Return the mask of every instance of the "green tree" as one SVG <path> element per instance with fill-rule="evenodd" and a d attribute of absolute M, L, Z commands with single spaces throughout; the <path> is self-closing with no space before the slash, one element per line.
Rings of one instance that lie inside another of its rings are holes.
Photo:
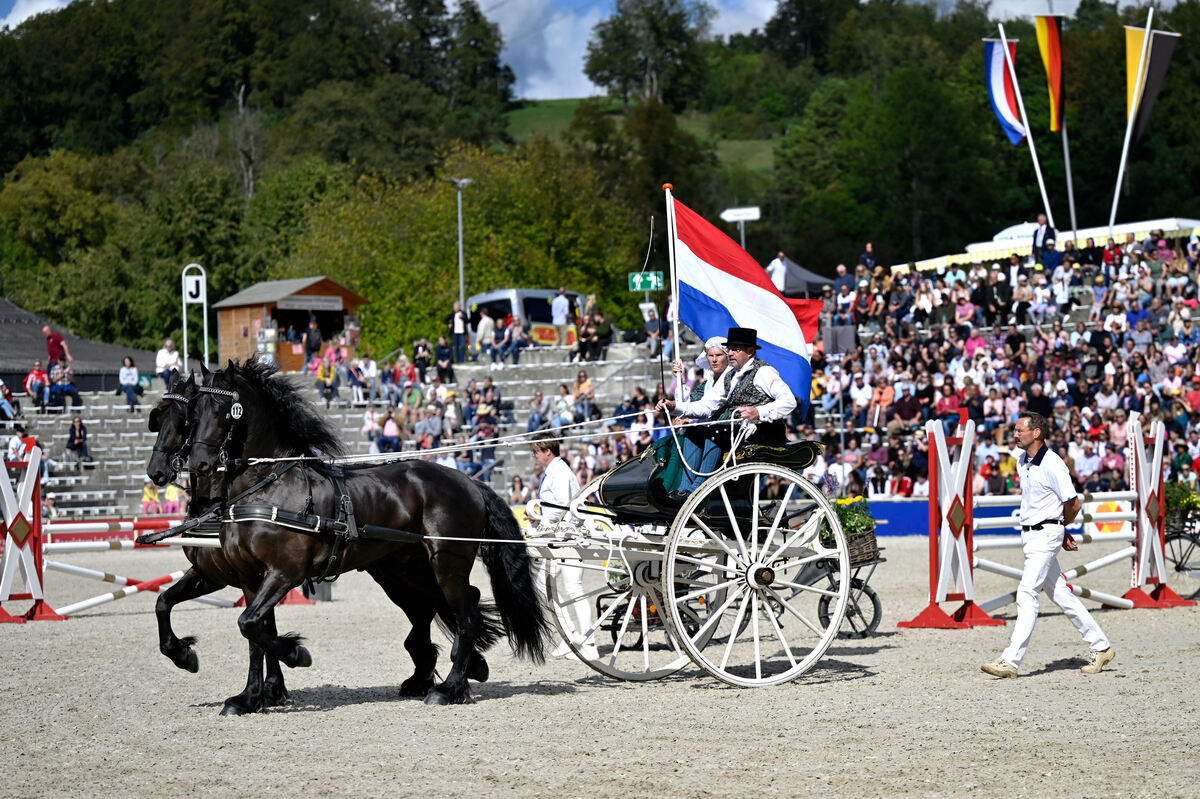
<path fill-rule="evenodd" d="M 401 177 L 409 176 L 429 167 L 432 163 L 443 120 L 441 105 L 428 89 L 405 75 L 391 74 L 383 76 L 366 88 L 344 81 L 330 81 L 309 90 L 297 101 L 289 119 L 276 130 L 274 137 L 281 151 L 288 156 L 315 155 L 329 162 L 352 164 L 359 170 L 375 170 Z"/>
<path fill-rule="evenodd" d="M 707 35 L 709 22 L 714 12 L 703 0 L 617 0 L 614 15 L 596 24 L 589 42 L 583 70 L 589 79 L 626 103 L 632 96 L 679 106 L 699 95 L 703 85 L 704 60 L 701 44 Z"/>
<path fill-rule="evenodd" d="M 788 66 L 794 66 L 810 60 L 820 69 L 825 69 L 833 30 L 840 24 L 847 14 L 857 3 L 853 0 L 780 0 L 775 13 L 764 27 L 764 36 L 767 48 Z"/>

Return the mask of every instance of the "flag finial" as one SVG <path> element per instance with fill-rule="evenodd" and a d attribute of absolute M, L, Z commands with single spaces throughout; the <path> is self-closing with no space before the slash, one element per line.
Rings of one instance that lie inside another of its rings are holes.
<path fill-rule="evenodd" d="M 672 190 L 673 189 L 673 185 L 669 183 L 663 183 L 662 187 L 664 191 Z"/>

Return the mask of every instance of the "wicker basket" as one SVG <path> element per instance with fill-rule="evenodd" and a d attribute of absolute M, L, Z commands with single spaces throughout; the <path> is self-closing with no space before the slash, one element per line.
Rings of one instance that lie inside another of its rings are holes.
<path fill-rule="evenodd" d="M 877 559 L 878 549 L 874 527 L 858 535 L 852 539 L 848 539 L 848 552 L 851 567 Z"/>

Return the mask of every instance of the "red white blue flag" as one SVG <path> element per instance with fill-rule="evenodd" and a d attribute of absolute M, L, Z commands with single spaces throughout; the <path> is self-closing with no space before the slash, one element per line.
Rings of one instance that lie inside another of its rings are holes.
<path fill-rule="evenodd" d="M 810 342 L 815 338 L 822 305 L 820 300 L 785 299 L 759 264 L 733 240 L 693 211 L 668 194 L 668 202 L 673 204 L 675 227 L 674 253 L 678 290 L 678 318 L 703 340 L 713 336 L 725 336 L 731 326 L 756 329 L 760 348 L 759 357 L 776 369 L 794 394 L 803 413 L 807 411 L 811 389 Z"/>
<path fill-rule="evenodd" d="M 985 40 L 984 68 L 985 72 L 985 81 L 992 109 L 1002 129 L 1013 146 L 1019 145 L 1026 135 L 1026 129 L 1021 120 L 1017 103 L 1016 90 L 1005 57 L 1002 42 L 994 40 Z M 1008 40 L 1009 56 L 1015 64 L 1015 54 L 1016 40 Z"/>

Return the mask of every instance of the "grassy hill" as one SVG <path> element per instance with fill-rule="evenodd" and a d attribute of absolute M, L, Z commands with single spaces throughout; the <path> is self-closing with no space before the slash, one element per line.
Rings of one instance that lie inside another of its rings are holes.
<path fill-rule="evenodd" d="M 567 129 L 580 100 L 576 99 L 525 101 L 521 107 L 506 113 L 509 135 L 517 142 L 525 141 L 535 132 L 557 140 Z M 773 139 L 712 139 L 707 113 L 689 112 L 678 119 L 682 128 L 703 139 L 714 140 L 718 156 L 724 164 L 739 164 L 746 169 L 757 172 L 770 172 L 773 167 Z M 614 100 L 609 103 L 609 113 L 618 117 L 621 113 L 621 104 Z"/>

